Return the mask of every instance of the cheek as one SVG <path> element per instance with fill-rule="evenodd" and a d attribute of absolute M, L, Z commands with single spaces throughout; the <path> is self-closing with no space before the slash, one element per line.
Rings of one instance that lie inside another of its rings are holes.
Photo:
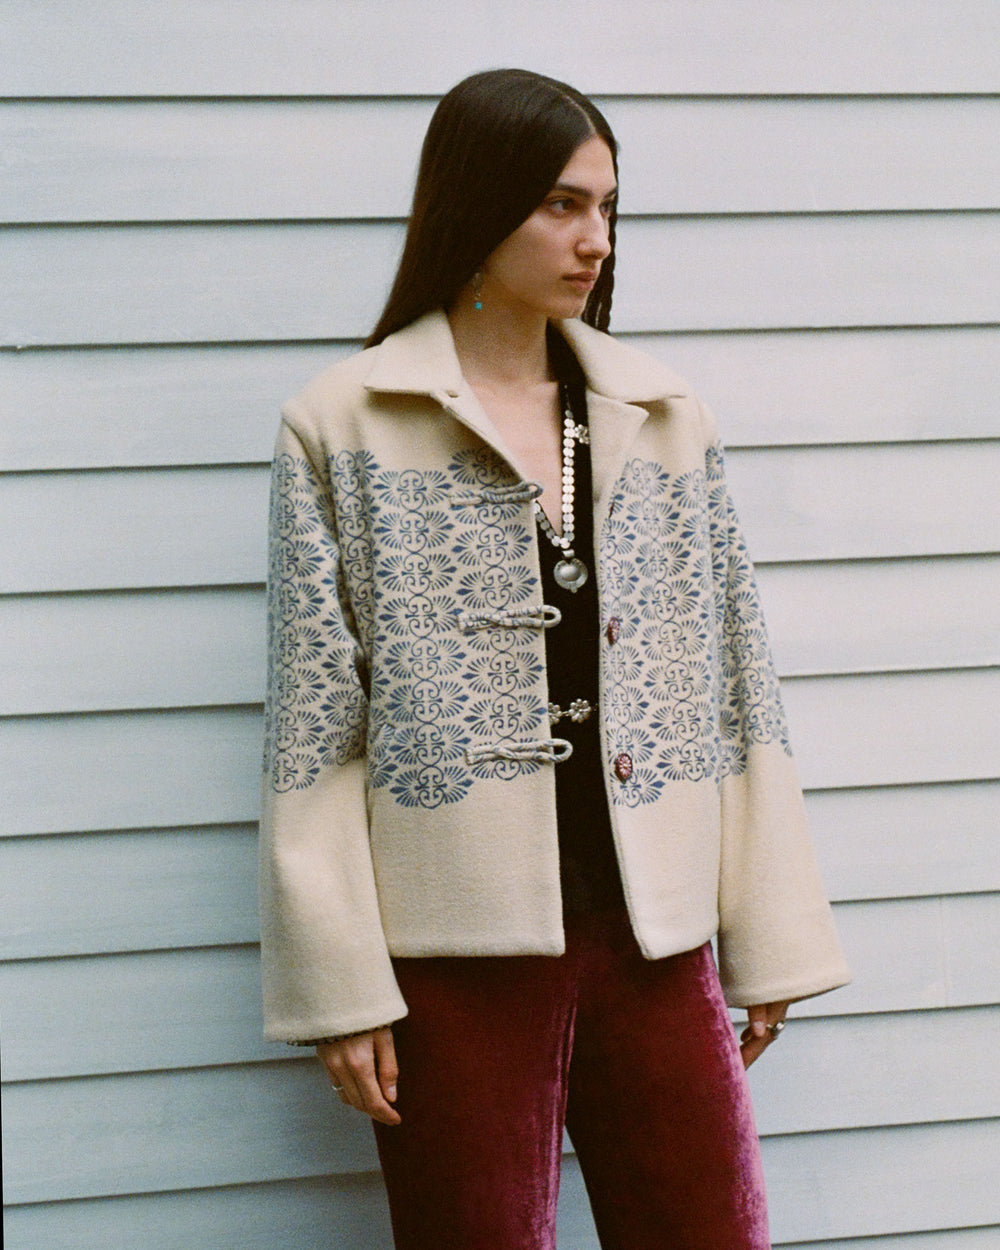
<path fill-rule="evenodd" d="M 506 252 L 506 260 L 510 267 L 523 272 L 533 272 L 548 262 L 560 252 L 561 242 L 557 231 L 529 219 L 505 244 L 502 251 Z"/>
<path fill-rule="evenodd" d="M 553 276 L 558 276 L 566 266 L 567 245 L 562 232 L 551 223 L 530 218 L 495 250 L 486 266 L 491 276 L 521 298 L 549 297 Z"/>
<path fill-rule="evenodd" d="M 520 259 L 522 272 L 526 278 L 541 282 L 551 277 L 553 272 L 560 271 L 565 267 L 565 246 L 559 238 L 550 232 L 532 239 L 530 247 L 525 248 Z"/>

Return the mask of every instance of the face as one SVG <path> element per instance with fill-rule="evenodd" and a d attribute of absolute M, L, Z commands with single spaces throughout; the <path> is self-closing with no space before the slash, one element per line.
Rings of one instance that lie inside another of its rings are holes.
<path fill-rule="evenodd" d="M 603 139 L 594 135 L 576 149 L 555 184 L 538 208 L 489 256 L 483 266 L 482 296 L 484 304 L 494 310 L 506 309 L 517 315 L 562 319 L 580 315 L 610 249 L 608 234 L 617 188 L 611 152 Z"/>

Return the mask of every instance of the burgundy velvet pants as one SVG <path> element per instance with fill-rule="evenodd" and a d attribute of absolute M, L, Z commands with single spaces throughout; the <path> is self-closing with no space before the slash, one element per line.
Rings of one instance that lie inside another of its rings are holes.
<path fill-rule="evenodd" d="M 397 1250 L 552 1250 L 564 1124 L 578 1156 L 603 1250 L 768 1250 L 769 1237 L 759 1149 L 744 1072 L 709 945 L 656 962 L 642 958 L 624 912 L 578 918 L 568 926 L 565 956 L 401 959 L 394 964 L 410 1014 L 394 1027 L 400 1070 L 398 1104 L 402 1125 L 375 1127 Z"/>

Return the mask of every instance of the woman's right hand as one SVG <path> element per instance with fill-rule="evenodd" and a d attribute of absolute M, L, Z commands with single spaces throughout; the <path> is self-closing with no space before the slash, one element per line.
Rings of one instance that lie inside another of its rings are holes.
<path fill-rule="evenodd" d="M 387 1026 L 316 1046 L 317 1053 L 341 1101 L 388 1125 L 400 1124 L 401 1117 L 391 1104 L 396 1100 L 398 1070 L 391 1027 Z"/>

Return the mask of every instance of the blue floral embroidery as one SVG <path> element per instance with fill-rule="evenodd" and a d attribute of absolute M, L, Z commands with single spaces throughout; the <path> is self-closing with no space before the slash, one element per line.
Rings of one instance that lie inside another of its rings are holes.
<path fill-rule="evenodd" d="M 746 770 L 749 744 L 779 742 L 787 753 L 788 736 L 751 565 L 725 485 L 721 449 L 715 445 L 706 452 L 705 469 L 672 476 L 653 461 L 634 460 L 626 464 L 599 542 L 605 570 L 605 616 L 621 620 L 619 642 L 605 652 L 605 686 L 610 758 L 625 754 L 633 761 L 630 778 L 611 787 L 614 800 L 632 807 L 657 799 L 666 781 L 716 780 Z"/>
<path fill-rule="evenodd" d="M 388 790 L 399 805 L 432 808 L 463 799 L 478 778 L 511 779 L 539 767 L 539 760 L 516 750 L 549 736 L 542 639 L 537 629 L 500 624 L 466 629 L 465 620 L 540 605 L 540 583 L 532 551 L 530 494 L 493 452 L 478 450 L 458 453 L 445 471 L 385 470 L 366 452 L 342 452 L 329 460 L 330 484 L 320 481 L 307 459 L 282 454 L 274 465 L 269 595 L 271 638 L 266 733 L 267 769 L 275 791 L 312 786 L 325 766 L 367 757 L 370 785 Z M 615 802 L 633 806 L 657 800 L 668 781 L 719 780 L 746 768 L 749 744 L 778 742 L 788 751 L 787 733 L 751 567 L 725 486 L 720 449 L 707 451 L 704 468 L 673 476 L 653 461 L 633 460 L 625 466 L 599 539 L 605 618 L 618 617 L 621 629 L 615 645 L 605 649 L 604 709 L 610 759 L 628 754 L 632 772 L 610 788 Z"/>
<path fill-rule="evenodd" d="M 269 674 L 265 721 L 265 766 L 274 790 L 282 792 L 311 786 L 325 764 L 342 764 L 364 755 L 367 703 L 356 672 L 360 657 L 348 626 L 350 615 L 330 611 L 329 588 L 343 598 L 332 516 L 325 495 L 308 461 L 284 453 L 276 458 L 272 476 L 268 594 L 269 640 Z"/>
<path fill-rule="evenodd" d="M 531 560 L 530 496 L 497 456 L 479 450 L 456 454 L 446 471 L 387 470 L 367 452 L 342 452 L 329 460 L 330 490 L 327 494 L 304 461 L 282 456 L 275 469 L 272 575 L 272 721 L 284 728 L 288 749 L 278 751 L 279 733 L 268 735 L 271 779 L 275 788 L 301 788 L 312 784 L 324 763 L 344 762 L 366 748 L 355 732 L 370 718 L 367 752 L 370 785 L 388 788 L 399 805 L 431 808 L 461 799 L 478 778 L 510 779 L 540 767 L 534 759 L 478 758 L 470 765 L 465 753 L 470 744 L 502 746 L 548 736 L 543 647 L 538 629 L 499 626 L 463 631 L 463 613 L 499 613 L 540 604 L 540 580 Z M 361 645 L 343 651 L 352 625 Z M 361 677 L 371 671 L 370 713 Z M 340 612 L 324 610 L 333 589 Z"/>

